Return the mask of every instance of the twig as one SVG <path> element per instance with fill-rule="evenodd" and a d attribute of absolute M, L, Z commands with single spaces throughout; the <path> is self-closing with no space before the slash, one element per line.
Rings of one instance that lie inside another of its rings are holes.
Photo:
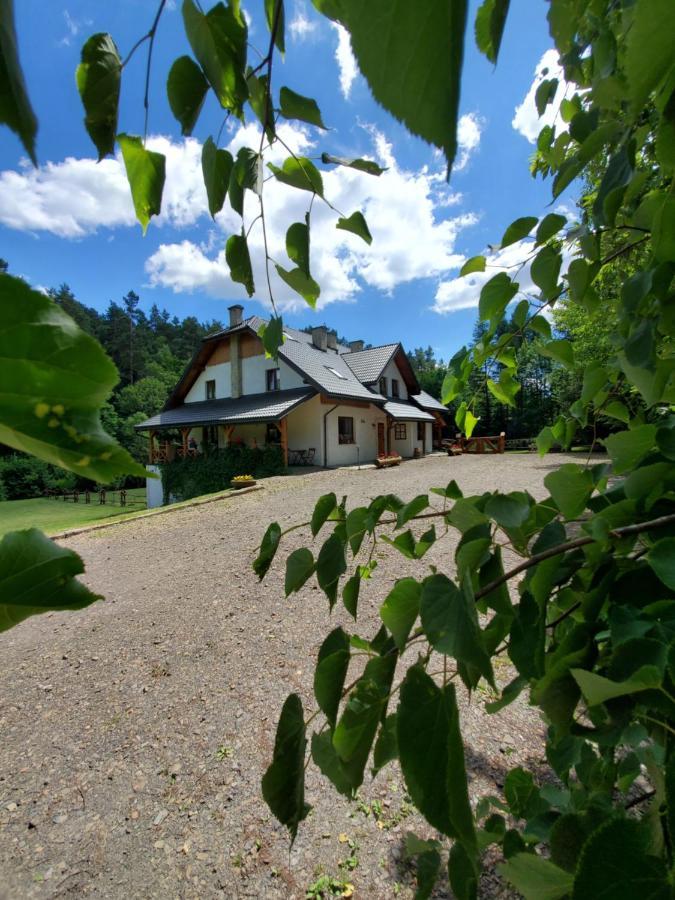
<path fill-rule="evenodd" d="M 149 108 L 149 86 L 152 56 L 156 31 L 167 0 L 161 0 L 153 23 L 146 37 L 149 41 L 148 55 L 146 69 L 144 104 L 145 113 L 144 120 L 144 146 L 147 139 Z"/>
<path fill-rule="evenodd" d="M 656 792 L 655 790 L 650 790 L 626 803 L 625 810 L 628 810 L 645 801 L 652 798 Z"/>

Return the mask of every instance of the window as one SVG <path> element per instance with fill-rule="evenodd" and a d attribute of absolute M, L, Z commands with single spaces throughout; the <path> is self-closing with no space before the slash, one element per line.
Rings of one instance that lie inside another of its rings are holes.
<path fill-rule="evenodd" d="M 216 449 L 218 446 L 218 425 L 212 425 L 210 426 L 205 426 L 203 430 L 203 442 L 206 447 Z"/>
<path fill-rule="evenodd" d="M 395 423 L 394 428 L 394 438 L 397 440 L 405 440 L 407 437 L 407 432 L 406 423 Z"/>
<path fill-rule="evenodd" d="M 425 422 L 417 422 L 417 440 L 424 443 L 425 437 Z"/>
<path fill-rule="evenodd" d="M 392 378 L 391 383 L 392 398 L 399 398 L 399 383 L 397 379 Z"/>
<path fill-rule="evenodd" d="M 279 429 L 277 425 L 273 423 L 267 423 L 266 428 L 266 444 L 281 444 L 281 434 Z"/>
<path fill-rule="evenodd" d="M 347 380 L 347 376 L 339 372 L 335 369 L 329 366 L 323 366 L 335 376 L 343 380 Z"/>
<path fill-rule="evenodd" d="M 207 380 L 205 383 L 205 392 L 206 400 L 211 400 L 215 399 L 216 395 L 216 380 Z"/>
<path fill-rule="evenodd" d="M 338 417 L 338 424 L 339 444 L 351 444 L 355 443 L 354 438 L 354 419 L 351 417 Z"/>
<path fill-rule="evenodd" d="M 267 392 L 280 390 L 280 376 L 278 368 L 266 370 L 266 388 Z"/>
<path fill-rule="evenodd" d="M 379 391 L 382 396 L 387 396 L 387 380 L 384 376 L 379 379 Z"/>

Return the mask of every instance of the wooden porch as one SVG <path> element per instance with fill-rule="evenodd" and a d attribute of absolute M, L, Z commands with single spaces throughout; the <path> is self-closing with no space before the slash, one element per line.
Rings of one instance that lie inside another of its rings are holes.
<path fill-rule="evenodd" d="M 174 428 L 154 429 L 148 429 L 148 463 L 153 464 L 162 464 L 177 459 L 196 458 L 204 452 L 209 445 L 205 440 L 206 430 L 210 428 L 222 429 L 223 442 L 222 447 L 218 438 L 215 444 L 216 448 L 227 448 L 237 441 L 236 431 L 237 425 L 217 423 L 213 425 L 199 425 L 179 428 L 180 439 L 166 437 L 162 439 L 161 435 L 178 429 Z M 285 466 L 288 466 L 288 439 L 287 418 L 285 417 L 275 423 L 279 432 L 279 440 L 278 444 L 282 450 Z M 202 441 L 199 445 L 194 437 L 190 437 L 190 433 L 198 428 L 202 430 Z M 259 444 L 254 436 L 251 446 L 258 448 Z M 258 423 L 241 423 L 245 424 L 260 424 Z"/>

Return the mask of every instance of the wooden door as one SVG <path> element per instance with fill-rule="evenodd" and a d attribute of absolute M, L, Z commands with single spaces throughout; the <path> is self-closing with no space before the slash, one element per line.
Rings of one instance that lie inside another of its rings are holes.
<path fill-rule="evenodd" d="M 377 422 L 377 441 L 378 449 L 377 451 L 378 457 L 384 456 L 386 452 L 385 449 L 385 428 L 383 422 Z"/>

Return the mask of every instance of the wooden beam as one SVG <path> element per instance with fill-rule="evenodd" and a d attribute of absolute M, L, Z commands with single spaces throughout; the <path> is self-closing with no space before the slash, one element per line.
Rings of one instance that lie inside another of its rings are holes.
<path fill-rule="evenodd" d="M 363 409 L 368 409 L 372 404 L 368 402 L 364 402 L 355 400 L 335 398 L 332 399 L 322 394 L 320 397 L 320 402 L 325 405 L 329 405 L 333 406 L 338 405 L 348 407 L 353 407 Z"/>
<path fill-rule="evenodd" d="M 287 425 L 287 417 L 283 417 L 280 421 L 279 424 L 281 443 L 284 461 L 284 466 L 288 467 L 288 448 Z"/>
<path fill-rule="evenodd" d="M 149 432 L 148 458 L 149 463 L 152 464 L 154 460 L 154 439 L 156 432 L 152 428 Z"/>

